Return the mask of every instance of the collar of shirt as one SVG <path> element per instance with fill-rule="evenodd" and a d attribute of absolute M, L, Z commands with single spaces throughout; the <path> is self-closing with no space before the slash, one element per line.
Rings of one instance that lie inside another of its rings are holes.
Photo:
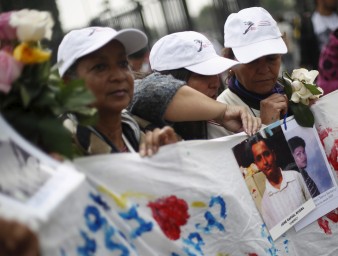
<path fill-rule="evenodd" d="M 286 175 L 286 172 L 288 171 L 284 171 L 279 168 L 280 172 L 281 171 L 283 179 L 281 184 L 280 189 L 278 189 L 272 186 L 268 180 L 266 180 L 266 191 L 268 194 L 270 196 L 283 190 L 287 187 L 288 183 L 289 183 L 295 180 L 295 177 L 292 175 Z"/>

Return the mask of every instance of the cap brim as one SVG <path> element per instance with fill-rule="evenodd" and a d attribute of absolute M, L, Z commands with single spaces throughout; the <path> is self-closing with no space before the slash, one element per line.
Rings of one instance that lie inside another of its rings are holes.
<path fill-rule="evenodd" d="M 228 59 L 217 55 L 217 56 L 214 57 L 210 59 L 200 63 L 186 67 L 185 68 L 195 73 L 203 75 L 216 75 L 221 73 L 227 70 L 236 65 L 240 64 L 240 63 L 234 60 Z"/>
<path fill-rule="evenodd" d="M 142 49 L 147 46 L 148 39 L 145 33 L 139 30 L 130 28 L 132 29 L 123 29 L 117 32 L 115 31 L 108 30 L 104 33 L 105 30 L 101 30 L 103 31 L 101 36 L 94 39 L 90 42 L 91 46 L 80 51 L 76 54 L 76 58 L 69 58 L 64 61 L 59 68 L 59 73 L 62 77 L 68 69 L 80 58 L 93 52 L 99 49 L 111 41 L 115 39 L 119 41 L 124 45 L 127 56 Z M 67 45 L 68 41 L 64 39 L 62 43 Z M 58 58 L 62 59 L 59 55 Z"/>
<path fill-rule="evenodd" d="M 145 47 L 146 47 L 148 40 L 146 34 L 139 30 L 135 29 L 122 29 L 113 35 L 107 36 L 102 38 L 100 41 L 96 41 L 94 45 L 82 53 L 80 57 L 82 57 L 99 49 L 111 41 L 115 39 L 122 43 L 125 48 L 126 52 L 127 55 L 131 54 Z"/>
<path fill-rule="evenodd" d="M 124 29 L 119 31 L 113 39 L 115 39 L 121 42 L 124 46 L 126 50 L 127 55 L 129 55 L 138 51 L 142 49 L 147 46 L 148 40 L 146 34 L 139 30 L 130 28 L 132 29 Z"/>
<path fill-rule="evenodd" d="M 274 54 L 283 54 L 287 53 L 287 48 L 285 43 L 281 37 L 279 38 L 271 39 L 263 41 L 240 47 L 233 47 L 232 49 L 235 56 L 238 61 L 245 64 L 250 62 L 263 56 Z"/>

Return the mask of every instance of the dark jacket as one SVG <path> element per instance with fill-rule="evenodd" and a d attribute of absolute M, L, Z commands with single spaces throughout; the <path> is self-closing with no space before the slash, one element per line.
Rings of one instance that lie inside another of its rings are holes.
<path fill-rule="evenodd" d="M 314 31 L 314 29 L 311 18 L 312 14 L 307 12 L 302 15 L 301 23 L 300 36 L 300 66 L 309 70 L 314 70 L 312 69 L 318 70 L 319 55 L 320 55 L 319 43 Z"/>

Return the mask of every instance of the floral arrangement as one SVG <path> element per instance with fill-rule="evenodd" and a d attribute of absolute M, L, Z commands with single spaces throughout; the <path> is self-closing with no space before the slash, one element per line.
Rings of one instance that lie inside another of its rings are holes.
<path fill-rule="evenodd" d="M 295 119 L 300 126 L 309 127 L 313 127 L 314 123 L 314 117 L 310 107 L 323 93 L 322 88 L 318 87 L 314 82 L 318 74 L 319 74 L 317 70 L 313 70 L 309 71 L 303 68 L 293 70 L 291 76 L 285 71 L 279 81 L 284 87 L 285 92 L 289 100 L 289 106 L 293 114 Z"/>
<path fill-rule="evenodd" d="M 26 139 L 45 151 L 49 153 L 55 152 L 71 158 L 73 154 L 72 150 L 70 133 L 63 126 L 60 117 L 63 113 L 73 112 L 80 118 L 80 122 L 91 120 L 96 111 L 88 106 L 93 100 L 93 96 L 83 85 L 82 81 L 75 81 L 69 84 L 65 85 L 58 75 L 56 66 L 51 66 L 51 51 L 42 44 L 43 40 L 51 40 L 53 21 L 49 12 L 25 9 L 0 14 L 0 113 L 11 126 Z"/>

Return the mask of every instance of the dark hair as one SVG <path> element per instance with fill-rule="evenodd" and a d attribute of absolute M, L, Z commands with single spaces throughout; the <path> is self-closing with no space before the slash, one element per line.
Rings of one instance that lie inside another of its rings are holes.
<path fill-rule="evenodd" d="M 291 138 L 288 141 L 288 143 L 291 149 L 292 153 L 293 153 L 296 148 L 300 146 L 303 146 L 301 147 L 305 148 L 306 144 L 304 140 L 300 137 L 299 136 L 295 136 Z"/>
<path fill-rule="evenodd" d="M 230 59 L 235 60 L 235 56 L 233 52 L 232 48 L 223 48 L 222 51 L 222 56 Z"/>
<path fill-rule="evenodd" d="M 270 143 L 270 139 L 268 138 L 263 138 L 261 134 L 259 133 L 257 133 L 257 134 L 248 138 L 246 146 L 246 151 L 248 155 L 254 163 L 254 158 L 252 150 L 252 146 L 256 144 L 261 141 L 263 141 L 266 145 L 271 151 L 274 151 Z"/>
<path fill-rule="evenodd" d="M 139 59 L 145 57 L 145 56 L 148 51 L 148 47 L 144 47 L 144 48 L 129 55 L 128 56 L 129 59 Z"/>
<path fill-rule="evenodd" d="M 65 72 L 63 76 L 63 78 L 67 77 L 71 79 L 75 79 L 77 78 L 77 74 L 76 70 L 77 68 L 78 60 L 68 68 Z"/>
<path fill-rule="evenodd" d="M 223 57 L 230 59 L 235 60 L 235 56 L 233 52 L 232 48 L 223 48 L 221 53 Z M 225 85 L 223 86 L 228 85 L 229 85 L 230 82 L 229 82 L 231 78 L 235 76 L 235 73 L 230 69 L 229 71 L 228 69 L 227 75 L 224 82 L 223 81 L 221 82 Z"/>
<path fill-rule="evenodd" d="M 168 70 L 160 71 L 158 72 L 164 75 L 171 75 L 175 78 L 182 81 L 188 82 L 189 78 L 190 79 L 192 72 L 184 68 L 180 68 L 178 69 Z"/>

